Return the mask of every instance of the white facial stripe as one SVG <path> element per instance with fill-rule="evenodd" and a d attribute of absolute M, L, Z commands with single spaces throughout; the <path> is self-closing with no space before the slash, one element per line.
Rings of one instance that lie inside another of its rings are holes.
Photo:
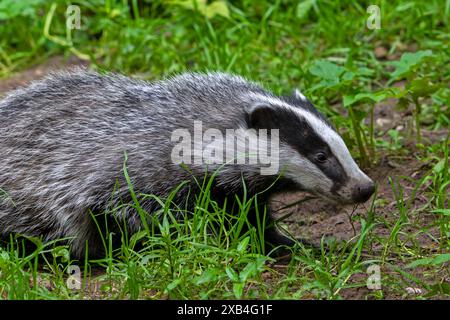
<path fill-rule="evenodd" d="M 259 101 L 265 101 L 271 105 L 276 105 L 294 112 L 307 121 L 316 133 L 327 143 L 331 150 L 342 166 L 348 177 L 357 180 L 369 180 L 369 178 L 363 173 L 355 162 L 341 137 L 337 133 L 318 117 L 312 113 L 304 109 L 295 107 L 275 97 L 266 96 L 261 94 L 257 94 L 251 93 L 249 98 Z"/>

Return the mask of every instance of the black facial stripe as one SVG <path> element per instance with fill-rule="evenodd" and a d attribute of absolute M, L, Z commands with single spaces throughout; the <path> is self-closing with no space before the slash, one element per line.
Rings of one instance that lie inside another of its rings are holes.
<path fill-rule="evenodd" d="M 291 95 L 287 96 L 281 96 L 280 98 L 292 106 L 308 111 L 317 117 L 330 127 L 332 129 L 336 132 L 336 130 L 332 124 L 326 119 L 322 113 L 320 113 L 308 99 L 304 100 L 301 99 L 294 95 Z"/>
<path fill-rule="evenodd" d="M 335 193 L 347 182 L 348 178 L 343 167 L 331 150 L 327 143 L 316 133 L 314 129 L 310 127 L 309 123 L 303 120 L 299 119 L 298 120 L 295 127 L 290 127 L 280 130 L 280 139 L 284 141 L 294 148 L 303 156 L 307 158 L 327 176 L 333 183 L 332 192 Z M 322 163 L 316 160 L 316 156 L 320 151 L 326 154 L 327 158 L 326 162 Z"/>
<path fill-rule="evenodd" d="M 333 181 L 333 186 L 331 192 L 335 194 L 343 187 L 348 180 L 348 177 L 344 169 L 338 159 L 334 155 L 330 155 L 329 159 L 325 165 L 315 163 L 317 167 L 319 167 L 323 173 Z"/>
<path fill-rule="evenodd" d="M 348 177 L 344 169 L 339 161 L 332 152 L 327 143 L 315 131 L 306 120 L 302 119 L 292 110 L 281 108 L 275 110 L 268 108 L 261 111 L 257 116 L 257 121 L 253 125 L 254 128 L 279 129 L 280 136 L 280 140 L 288 144 L 303 156 L 307 158 L 321 170 L 333 183 L 332 192 L 335 193 L 346 183 Z M 324 152 L 327 156 L 327 161 L 323 163 L 318 162 L 315 157 L 318 152 Z"/>

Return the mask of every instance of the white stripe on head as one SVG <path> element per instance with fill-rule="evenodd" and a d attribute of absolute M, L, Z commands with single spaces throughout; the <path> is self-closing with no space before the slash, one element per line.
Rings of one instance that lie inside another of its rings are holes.
<path fill-rule="evenodd" d="M 337 132 L 334 130 L 326 123 L 314 114 L 305 109 L 293 106 L 276 97 L 257 93 L 250 93 L 247 97 L 256 102 L 267 102 L 267 104 L 287 109 L 294 112 L 301 118 L 308 122 L 312 129 L 327 143 L 333 154 L 339 161 L 348 177 L 357 180 L 364 180 L 369 179 L 360 169 L 352 157 L 345 143 Z"/>

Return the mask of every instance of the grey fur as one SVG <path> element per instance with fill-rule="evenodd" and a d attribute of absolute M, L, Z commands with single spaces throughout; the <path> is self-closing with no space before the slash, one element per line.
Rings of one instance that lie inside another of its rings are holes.
<path fill-rule="evenodd" d="M 205 126 L 221 130 L 246 126 L 247 106 L 255 102 L 251 96 L 278 98 L 259 86 L 240 77 L 220 73 L 200 74 L 187 73 L 164 81 L 151 83 L 135 80 L 119 75 L 102 75 L 81 69 L 71 72 L 54 74 L 25 88 L 11 92 L 0 104 L 0 187 L 8 193 L 9 198 L 0 198 L 0 234 L 18 233 L 34 236 L 43 236 L 46 240 L 67 237 L 72 237 L 72 249 L 75 256 L 82 256 L 86 240 L 89 240 L 89 251 L 94 253 L 100 248 L 96 235 L 97 231 L 89 214 L 89 210 L 103 211 L 107 209 L 116 181 L 120 183 L 115 199 L 129 199 L 129 192 L 123 176 L 124 151 L 128 154 L 128 170 L 136 192 L 164 196 L 181 182 L 191 178 L 189 173 L 172 162 L 170 156 L 173 145 L 169 141 L 173 130 L 181 128 L 192 129 L 193 120 L 202 120 Z M 223 174 L 218 176 L 218 184 L 226 187 L 231 192 L 238 190 L 242 173 L 250 182 L 249 189 L 257 192 L 261 187 L 258 167 L 232 166 Z M 118 218 L 126 220 L 132 233 L 141 227 L 140 219 L 134 210 L 129 210 Z M 202 166 L 191 166 L 195 176 L 202 177 L 206 168 Z M 146 201 L 142 205 L 149 213 L 157 207 L 155 201 Z"/>

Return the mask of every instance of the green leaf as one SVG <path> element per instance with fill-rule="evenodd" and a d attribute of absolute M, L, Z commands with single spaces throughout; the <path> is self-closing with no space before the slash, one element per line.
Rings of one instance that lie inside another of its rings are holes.
<path fill-rule="evenodd" d="M 67 262 L 70 261 L 70 255 L 69 251 L 66 247 L 62 246 L 58 246 L 58 247 L 52 249 L 52 254 L 54 258 L 58 258 L 59 256 L 63 262 Z"/>
<path fill-rule="evenodd" d="M 239 299 L 242 297 L 243 291 L 245 284 L 246 283 L 234 283 L 233 286 L 233 292 L 236 298 Z"/>
<path fill-rule="evenodd" d="M 450 295 L 450 284 L 443 282 L 444 283 L 439 283 L 431 285 L 430 288 L 430 292 L 429 292 L 424 296 L 427 297 L 431 297 L 440 294 L 445 294 Z"/>
<path fill-rule="evenodd" d="M 332 282 L 332 278 L 334 278 L 329 273 L 319 269 L 315 269 L 314 271 L 315 277 L 320 283 L 326 287 Z"/>
<path fill-rule="evenodd" d="M 353 113 L 355 118 L 357 122 L 363 121 L 367 116 L 367 112 L 363 110 L 355 109 L 354 108 Z"/>
<path fill-rule="evenodd" d="M 384 90 L 385 94 L 386 94 L 386 98 L 393 98 L 400 99 L 406 96 L 407 96 L 408 92 L 402 88 L 396 87 L 392 87 Z"/>
<path fill-rule="evenodd" d="M 253 262 L 249 263 L 248 263 L 246 267 L 240 272 L 239 277 L 242 282 L 245 282 L 250 278 L 257 273 L 257 267 L 255 263 Z"/>
<path fill-rule="evenodd" d="M 345 72 L 342 77 L 343 80 L 347 81 L 351 81 L 355 78 L 355 74 L 353 72 L 349 71 L 345 71 Z"/>
<path fill-rule="evenodd" d="M 40 5 L 41 7 L 48 1 L 44 0 L 30 0 L 26 1 L 8 0 L 2 0 L 0 3 L 0 20 L 6 20 L 11 19 L 17 17 L 25 17 L 27 16 L 32 17 L 36 16 L 36 11 Z"/>
<path fill-rule="evenodd" d="M 418 266 L 427 265 L 437 265 L 450 261 L 450 253 L 445 253 L 447 254 L 441 254 L 434 256 L 436 257 L 429 258 L 425 258 L 417 260 L 411 263 L 406 266 L 408 268 L 413 268 Z"/>
<path fill-rule="evenodd" d="M 410 82 L 407 86 L 407 90 L 411 93 L 413 97 L 424 97 L 429 96 L 437 91 L 441 88 L 440 86 L 432 83 L 429 78 L 425 77 L 423 78 L 415 79 Z"/>
<path fill-rule="evenodd" d="M 240 272 L 239 277 L 240 281 L 245 282 L 249 279 L 257 274 L 262 271 L 266 260 L 265 259 L 264 257 L 258 257 L 255 261 L 248 263 L 244 269 Z"/>
<path fill-rule="evenodd" d="M 433 94 L 432 97 L 434 103 L 440 105 L 447 106 L 449 105 L 450 97 L 450 88 L 442 87 L 439 90 Z"/>
<path fill-rule="evenodd" d="M 404 97 L 400 98 L 397 104 L 397 106 L 401 109 L 402 109 L 406 110 L 411 102 L 408 98 Z"/>
<path fill-rule="evenodd" d="M 225 1 L 215 1 L 206 7 L 206 11 L 205 13 L 208 18 L 212 18 L 217 15 L 219 15 L 228 18 L 230 17 L 230 15 L 228 7 Z"/>
<path fill-rule="evenodd" d="M 316 76 L 322 79 L 326 79 L 330 80 L 339 79 L 339 78 L 346 70 L 342 67 L 335 64 L 329 61 L 325 60 L 318 60 L 314 62 L 314 64 L 310 67 L 309 71 L 311 74 Z"/>
<path fill-rule="evenodd" d="M 446 162 L 445 164 L 446 159 L 442 159 L 437 163 L 435 164 L 432 170 L 435 174 L 437 174 L 444 170 L 445 166 Z"/>
<path fill-rule="evenodd" d="M 180 1 L 172 1 L 173 4 L 179 5 L 191 10 L 197 10 L 203 15 L 210 19 L 217 15 L 219 15 L 228 18 L 230 17 L 229 9 L 225 1 L 218 0 L 208 4 L 206 0 L 182 0 Z"/>
<path fill-rule="evenodd" d="M 432 213 L 436 213 L 448 216 L 450 216 L 450 209 L 436 209 L 431 211 Z"/>
<path fill-rule="evenodd" d="M 355 95 L 345 95 L 343 99 L 344 108 L 345 107 L 347 107 L 359 101 L 371 101 L 376 103 L 381 101 L 385 99 L 388 95 L 383 91 L 379 91 L 381 92 L 367 93 L 359 93 Z"/>
<path fill-rule="evenodd" d="M 356 96 L 358 95 L 344 95 L 343 99 L 343 103 L 344 107 L 347 107 L 353 104 L 357 101 L 357 97 Z"/>
<path fill-rule="evenodd" d="M 390 81 L 387 83 L 389 84 L 393 81 L 406 76 L 410 74 L 414 69 L 428 58 L 433 55 L 431 50 L 427 50 L 423 51 L 418 51 L 414 53 L 407 52 L 403 54 L 399 61 L 394 61 L 390 63 L 397 68 L 392 74 Z"/>
<path fill-rule="evenodd" d="M 244 253 L 247 248 L 248 244 L 250 240 L 250 237 L 248 236 L 244 238 L 238 245 L 237 250 L 240 253 Z"/>
<path fill-rule="evenodd" d="M 435 257 L 434 258 L 432 262 L 433 265 L 441 264 L 450 261 L 450 253 L 445 253 L 447 254 L 440 254 Z"/>
<path fill-rule="evenodd" d="M 197 277 L 196 278 L 194 282 L 197 286 L 198 285 L 206 283 L 215 282 L 217 281 L 219 277 L 219 273 L 217 269 L 206 269 L 201 275 Z"/>
<path fill-rule="evenodd" d="M 313 75 L 317 77 L 321 80 L 320 84 L 316 86 L 311 90 L 323 87 L 327 88 L 331 88 L 336 86 L 341 83 L 341 78 L 346 71 L 346 69 L 331 62 L 326 60 L 318 60 L 313 63 L 313 65 L 309 68 L 309 72 Z M 352 77 L 352 73 L 348 73 L 345 80 L 349 80 L 347 78 Z"/>
<path fill-rule="evenodd" d="M 182 280 L 183 279 L 179 278 L 172 281 L 172 282 L 168 284 L 165 290 L 167 292 L 169 292 L 176 288 L 182 281 Z"/>
<path fill-rule="evenodd" d="M 375 74 L 375 71 L 372 69 L 370 69 L 366 67 L 359 67 L 357 70 L 358 75 L 361 76 L 371 76 Z"/>
<path fill-rule="evenodd" d="M 314 4 L 315 0 L 306 0 L 301 2 L 297 5 L 296 14 L 297 18 L 302 19 L 307 16 L 307 15 L 311 9 L 313 4 Z"/>
<path fill-rule="evenodd" d="M 231 267 L 227 267 L 225 271 L 226 271 L 226 273 L 230 279 L 231 280 L 234 282 L 239 282 L 239 277 L 235 271 Z"/>

